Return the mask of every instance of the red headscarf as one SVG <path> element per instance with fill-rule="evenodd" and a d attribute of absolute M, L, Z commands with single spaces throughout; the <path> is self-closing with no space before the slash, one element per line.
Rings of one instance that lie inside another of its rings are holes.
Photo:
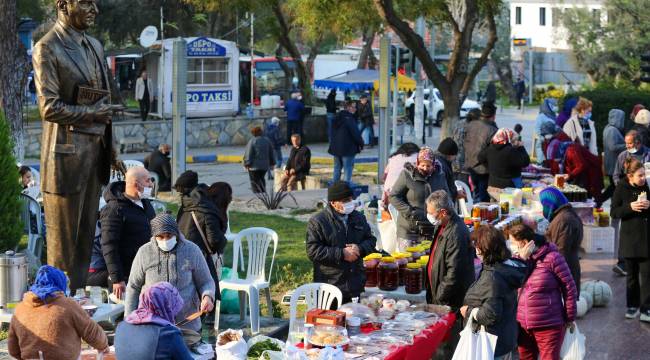
<path fill-rule="evenodd" d="M 640 110 L 645 109 L 645 106 L 641 104 L 636 104 L 633 108 L 631 115 L 631 118 L 634 119 Z"/>
<path fill-rule="evenodd" d="M 492 143 L 497 145 L 502 144 L 506 144 L 511 143 L 511 142 L 514 138 L 516 135 L 514 131 L 514 130 L 507 128 L 500 128 L 495 134 L 492 139 Z"/>

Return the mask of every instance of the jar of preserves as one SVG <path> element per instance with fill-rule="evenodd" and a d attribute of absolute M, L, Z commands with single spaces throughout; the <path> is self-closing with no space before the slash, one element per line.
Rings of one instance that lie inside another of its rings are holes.
<path fill-rule="evenodd" d="M 502 217 L 504 215 L 509 215 L 510 205 L 508 201 L 504 201 L 500 203 Z"/>
<path fill-rule="evenodd" d="M 474 205 L 472 209 L 471 217 L 474 218 L 479 217 L 480 219 L 481 214 L 481 210 L 479 206 L 480 205 Z"/>
<path fill-rule="evenodd" d="M 411 253 L 411 257 L 413 261 L 416 261 L 423 255 L 421 251 L 419 246 L 413 246 L 405 249 L 407 252 Z"/>
<path fill-rule="evenodd" d="M 431 256 L 422 256 L 418 261 L 422 268 L 423 275 L 422 276 L 422 289 L 426 289 L 426 282 L 427 276 L 426 272 L 428 271 L 428 264 L 430 257 Z"/>
<path fill-rule="evenodd" d="M 408 252 L 401 252 L 403 253 L 399 253 L 407 260 L 407 263 L 415 261 L 413 259 L 412 253 Z"/>
<path fill-rule="evenodd" d="M 403 286 L 404 284 L 404 272 L 406 268 L 406 266 L 409 262 L 404 253 L 397 253 L 392 255 L 395 260 L 395 262 L 398 266 L 399 270 L 399 286 Z"/>
<path fill-rule="evenodd" d="M 378 283 L 378 273 L 377 268 L 379 264 L 382 257 L 380 253 L 373 253 L 364 257 L 363 261 L 365 270 L 366 278 L 366 282 L 365 287 L 377 287 Z"/>
<path fill-rule="evenodd" d="M 378 266 L 378 283 L 379 289 L 386 291 L 393 291 L 397 289 L 399 285 L 399 269 L 398 265 L 393 257 L 383 257 L 381 261 Z"/>
<path fill-rule="evenodd" d="M 422 291 L 423 279 L 422 281 L 423 275 L 422 268 L 421 264 L 417 263 L 408 263 L 407 266 L 405 276 L 405 292 L 408 294 L 418 294 Z"/>
<path fill-rule="evenodd" d="M 422 251 L 423 249 L 423 257 L 424 255 L 424 254 L 429 255 L 431 250 L 432 241 L 426 241 L 421 244 Z"/>

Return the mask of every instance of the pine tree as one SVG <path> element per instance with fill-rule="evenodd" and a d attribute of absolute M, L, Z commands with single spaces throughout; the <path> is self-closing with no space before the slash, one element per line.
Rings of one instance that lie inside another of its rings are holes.
<path fill-rule="evenodd" d="M 18 244 L 21 238 L 23 230 L 22 222 L 20 217 L 22 206 L 20 198 L 21 189 L 18 179 L 18 174 L 16 162 L 13 153 L 13 141 L 8 123 L 5 119 L 3 109 L 0 108 L 0 251 L 4 251 L 12 249 Z"/>

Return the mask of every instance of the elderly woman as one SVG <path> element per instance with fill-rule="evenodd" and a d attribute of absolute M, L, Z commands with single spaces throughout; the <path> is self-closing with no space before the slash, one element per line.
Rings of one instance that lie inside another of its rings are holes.
<path fill-rule="evenodd" d="M 244 167 L 248 171 L 252 190 L 255 193 L 265 192 L 266 188 L 265 175 L 267 171 L 275 166 L 276 162 L 275 153 L 273 145 L 269 139 L 262 136 L 263 130 L 258 126 L 251 128 L 252 137 L 247 144 L 243 160 Z"/>
<path fill-rule="evenodd" d="M 8 343 L 8 350 L 12 357 L 19 359 L 76 359 L 80 356 L 82 339 L 94 348 L 104 352 L 108 351 L 108 340 L 102 328 L 92 320 L 76 301 L 65 296 L 67 281 L 66 275 L 60 270 L 46 264 L 39 269 L 34 283 L 17 306 L 10 324 Z"/>
<path fill-rule="evenodd" d="M 176 288 L 168 282 L 160 282 L 151 286 L 140 295 L 138 308 L 134 311 L 122 322 L 117 327 L 115 335 L 115 344 L 116 354 L 119 359 L 162 359 L 185 360 L 193 359 L 184 341 L 180 331 L 175 325 L 175 317 L 184 305 L 183 301 Z"/>
<path fill-rule="evenodd" d="M 502 128 L 497 131 L 493 137 L 489 146 L 479 153 L 479 161 L 487 164 L 489 176 L 488 185 L 488 192 L 494 199 L 498 200 L 500 192 L 505 188 L 511 187 L 522 188 L 523 184 L 521 177 L 521 173 L 522 169 L 530 164 L 530 158 L 523 145 L 513 130 L 506 128 Z"/>
<path fill-rule="evenodd" d="M 432 192 L 439 190 L 449 191 L 445 175 L 440 162 L 435 159 L 434 151 L 428 147 L 423 147 L 418 154 L 415 166 L 407 162 L 399 177 L 393 186 L 389 198 L 391 203 L 399 212 L 397 223 L 398 228 L 397 233 L 399 247 L 401 251 L 419 241 L 419 228 L 423 225 L 431 225 L 427 219 L 425 201 Z"/>
<path fill-rule="evenodd" d="M 143 290 L 161 281 L 167 281 L 177 288 L 184 304 L 176 316 L 176 322 L 182 321 L 190 315 L 199 311 L 206 313 L 212 311 L 215 297 L 215 283 L 211 275 L 204 256 L 199 247 L 190 241 L 186 240 L 180 234 L 177 223 L 171 215 L 163 213 L 158 215 L 151 221 L 152 235 L 151 241 L 140 248 L 133 263 L 126 292 L 125 307 L 125 315 L 127 316 L 137 308 L 139 304 L 138 298 Z M 183 328 L 200 332 L 201 324 L 199 317 L 183 326 Z"/>

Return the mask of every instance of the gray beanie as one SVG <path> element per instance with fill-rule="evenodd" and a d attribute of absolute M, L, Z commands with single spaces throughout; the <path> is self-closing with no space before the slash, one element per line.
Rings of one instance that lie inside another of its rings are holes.
<path fill-rule="evenodd" d="M 179 232 L 177 223 L 173 216 L 169 214 L 165 213 L 160 213 L 150 221 L 152 237 L 155 237 L 163 233 L 170 233 L 179 236 Z"/>

